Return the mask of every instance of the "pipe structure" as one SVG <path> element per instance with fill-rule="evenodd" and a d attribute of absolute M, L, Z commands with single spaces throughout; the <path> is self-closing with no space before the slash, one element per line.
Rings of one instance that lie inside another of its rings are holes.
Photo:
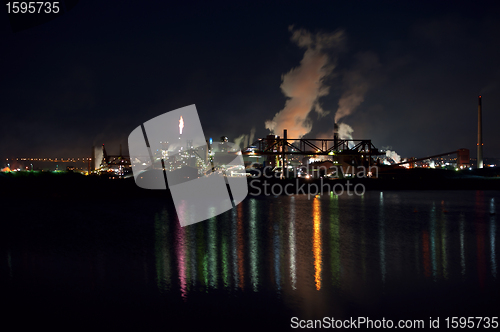
<path fill-rule="evenodd" d="M 282 176 L 286 176 L 285 172 L 287 172 L 286 158 L 287 146 L 287 129 L 284 129 L 283 134 L 282 153 Z"/>
<path fill-rule="evenodd" d="M 337 123 L 334 123 L 334 149 L 337 153 L 338 151 L 339 138 L 338 133 L 338 127 Z"/>
<path fill-rule="evenodd" d="M 391 165 L 393 166 L 398 166 L 400 165 L 412 163 L 422 161 L 429 159 L 443 156 L 453 154 L 458 153 L 458 149 L 457 151 L 454 151 L 430 156 L 422 158 L 414 159 L 410 161 L 406 161 L 394 164 Z"/>

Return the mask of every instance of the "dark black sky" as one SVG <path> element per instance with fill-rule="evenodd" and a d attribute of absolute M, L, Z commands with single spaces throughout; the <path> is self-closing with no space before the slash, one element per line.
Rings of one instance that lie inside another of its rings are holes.
<path fill-rule="evenodd" d="M 466 147 L 474 157 L 477 131 L 477 95 L 483 95 L 484 153 L 486 157 L 500 157 L 500 81 L 500 7 L 494 2 L 423 1 L 365 2 L 337 1 L 263 2 L 245 1 L 172 4 L 161 1 L 81 1 L 76 7 L 57 19 L 24 31 L 12 33 L 6 13 L 0 16 L 1 59 L 0 64 L 0 157 L 88 157 L 92 145 L 106 144 L 110 153 L 117 153 L 120 142 L 125 146 L 130 132 L 144 121 L 168 111 L 191 104 L 196 104 L 206 136 L 216 138 L 226 134 L 231 140 L 256 128 L 256 138 L 268 134 L 263 124 L 284 107 L 285 98 L 280 89 L 282 76 L 298 65 L 305 51 L 291 41 L 290 25 L 315 33 L 332 33 L 340 29 L 345 32 L 345 43 L 341 52 L 335 52 L 336 67 L 325 83 L 330 86 L 330 94 L 320 99 L 323 108 L 331 113 L 320 120 L 315 112 L 310 115 L 313 126 L 310 138 L 331 129 L 345 79 L 353 70 L 360 55 L 369 54 L 380 63 L 375 71 L 365 74 L 369 87 L 360 106 L 343 120 L 354 128 L 354 138 L 370 138 L 378 148 L 390 146 L 402 156 L 421 157 Z"/>

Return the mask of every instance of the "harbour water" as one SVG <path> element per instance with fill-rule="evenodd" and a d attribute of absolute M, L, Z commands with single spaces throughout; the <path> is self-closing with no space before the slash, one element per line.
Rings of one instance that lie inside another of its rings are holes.
<path fill-rule="evenodd" d="M 424 319 L 453 316 L 498 316 L 500 309 L 499 261 L 497 212 L 500 195 L 495 191 L 368 191 L 362 196 L 324 194 L 309 200 L 306 195 L 270 197 L 249 197 L 234 209 L 209 220 L 180 228 L 173 205 L 165 198 L 128 198 L 121 193 L 86 204 L 66 198 L 21 198 L 4 207 L 2 281 L 9 318 L 16 317 L 18 325 L 43 324 L 71 326 L 76 323 L 153 327 L 216 327 L 240 330 L 270 327 L 282 330 L 290 329 L 292 316 L 304 320 L 331 317 L 342 319 L 363 316 L 373 319 Z"/>

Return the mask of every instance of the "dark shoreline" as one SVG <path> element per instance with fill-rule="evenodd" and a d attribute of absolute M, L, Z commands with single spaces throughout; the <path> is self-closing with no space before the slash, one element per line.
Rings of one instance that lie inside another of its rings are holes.
<path fill-rule="evenodd" d="M 276 194 L 285 194 L 285 188 L 289 194 L 307 194 L 309 186 L 314 194 L 318 189 L 324 193 L 330 189 L 339 194 L 343 191 L 352 190 L 357 185 L 358 193 L 362 187 L 367 191 L 377 190 L 500 190 L 500 178 L 494 170 L 489 170 L 489 176 L 481 176 L 471 172 L 467 174 L 452 171 L 416 169 L 414 170 L 394 170 L 390 172 L 380 172 L 378 179 L 368 178 L 359 178 L 330 180 L 325 178 L 319 179 L 306 179 L 302 178 L 284 179 L 279 179 L 272 177 L 248 178 L 249 192 L 252 196 L 275 196 L 271 190 L 273 186 Z M 66 199 L 99 199 L 99 197 L 115 199 L 127 197 L 170 197 L 170 192 L 166 190 L 150 190 L 141 188 L 136 185 L 133 178 L 121 179 L 113 179 L 97 176 L 86 176 L 74 173 L 22 172 L 20 173 L 0 173 L 0 188 L 2 188 L 2 196 L 6 198 L 39 199 L 49 198 Z"/>

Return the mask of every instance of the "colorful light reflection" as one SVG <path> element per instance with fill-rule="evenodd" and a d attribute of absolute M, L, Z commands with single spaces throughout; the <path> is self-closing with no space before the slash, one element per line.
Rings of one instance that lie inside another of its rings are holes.
<path fill-rule="evenodd" d="M 313 202 L 313 247 L 314 259 L 315 277 L 315 281 L 316 289 L 319 290 L 321 289 L 321 280 L 322 260 L 321 227 L 321 222 L 320 199 L 314 199 Z"/>

